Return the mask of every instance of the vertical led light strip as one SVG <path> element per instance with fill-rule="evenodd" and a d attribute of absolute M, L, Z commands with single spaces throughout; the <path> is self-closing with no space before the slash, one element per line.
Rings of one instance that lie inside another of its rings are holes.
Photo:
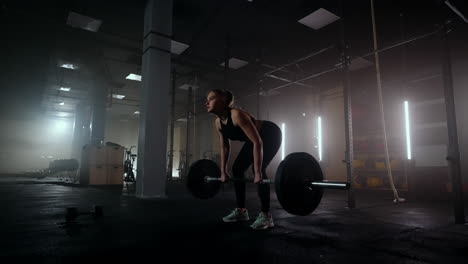
<path fill-rule="evenodd" d="M 322 130 L 321 117 L 319 116 L 317 120 L 318 136 L 317 138 L 318 142 L 318 147 L 319 161 L 322 161 Z"/>
<path fill-rule="evenodd" d="M 282 152 L 281 150 L 282 159 L 280 160 L 284 160 L 285 156 L 285 144 L 286 146 L 285 137 L 286 132 L 285 129 L 285 123 L 282 123 Z"/>
<path fill-rule="evenodd" d="M 411 155 L 411 148 L 410 131 L 409 112 L 409 105 L 408 101 L 405 101 L 404 103 L 405 121 L 406 137 L 407 151 L 407 156 L 408 160 L 411 160 L 412 156 Z"/>

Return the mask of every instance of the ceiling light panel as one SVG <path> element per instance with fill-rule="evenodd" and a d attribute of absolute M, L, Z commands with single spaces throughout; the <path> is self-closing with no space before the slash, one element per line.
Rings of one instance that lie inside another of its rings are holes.
<path fill-rule="evenodd" d="M 190 86 L 191 88 L 192 86 L 192 90 L 194 90 L 198 89 L 198 86 L 196 85 L 191 85 L 186 83 L 186 84 L 181 85 L 179 88 L 180 89 L 184 90 L 188 90 Z"/>
<path fill-rule="evenodd" d="M 125 78 L 129 80 L 140 81 L 142 80 L 142 76 L 140 75 L 134 74 L 132 73 L 130 74 Z"/>
<path fill-rule="evenodd" d="M 125 95 L 116 94 L 112 94 L 112 96 L 113 98 L 121 100 L 121 99 L 125 98 Z"/>
<path fill-rule="evenodd" d="M 189 46 L 189 45 L 172 40 L 171 41 L 171 53 L 179 55 L 185 51 Z"/>
<path fill-rule="evenodd" d="M 229 61 L 229 68 L 234 69 L 238 69 L 242 67 L 243 67 L 248 64 L 248 62 L 235 58 L 230 58 Z M 225 66 L 225 63 L 224 62 L 219 65 L 223 67 Z"/>
<path fill-rule="evenodd" d="M 337 20 L 341 18 L 323 8 L 321 8 L 299 20 L 298 21 L 298 22 L 315 30 L 317 30 L 336 21 Z"/>
<path fill-rule="evenodd" d="M 98 32 L 99 29 L 103 21 L 86 16 L 73 12 L 69 12 L 69 14 L 67 20 L 67 25 L 68 25 L 72 27 L 79 28 L 93 32 Z"/>

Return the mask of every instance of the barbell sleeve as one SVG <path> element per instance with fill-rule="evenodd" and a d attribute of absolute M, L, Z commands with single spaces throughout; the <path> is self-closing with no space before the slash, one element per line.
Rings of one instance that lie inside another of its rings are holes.
<path fill-rule="evenodd" d="M 347 190 L 350 188 L 350 184 L 347 182 L 338 182 L 328 181 L 324 181 L 322 182 L 311 182 L 310 185 L 315 186 L 316 186 L 328 189 L 336 189 Z"/>

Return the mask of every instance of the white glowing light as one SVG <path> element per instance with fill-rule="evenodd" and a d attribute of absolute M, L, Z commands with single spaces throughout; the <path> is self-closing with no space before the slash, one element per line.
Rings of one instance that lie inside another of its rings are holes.
<path fill-rule="evenodd" d="M 180 177 L 179 172 L 179 170 L 175 168 L 173 168 L 172 171 L 172 177 L 177 178 L 179 178 Z"/>
<path fill-rule="evenodd" d="M 286 132 L 285 123 L 282 123 L 282 145 L 281 158 L 282 156 L 281 160 L 284 160 L 285 156 L 285 136 Z"/>
<path fill-rule="evenodd" d="M 318 134 L 317 141 L 318 139 L 318 147 L 319 161 L 322 161 L 322 130 L 321 117 L 319 116 L 317 120 Z"/>
<path fill-rule="evenodd" d="M 120 100 L 126 97 L 125 96 L 125 95 L 116 94 L 112 94 L 112 97 L 117 99 L 121 99 Z"/>
<path fill-rule="evenodd" d="M 140 111 L 135 111 L 134 114 L 138 114 L 136 115 L 140 114 Z"/>
<path fill-rule="evenodd" d="M 407 159 L 410 160 L 412 159 L 411 151 L 411 147 L 410 130 L 409 111 L 409 105 L 408 101 L 405 101 L 404 103 L 405 121 L 406 138 L 407 150 Z"/>
<path fill-rule="evenodd" d="M 58 112 L 57 115 L 59 117 L 68 117 L 71 115 L 69 113 L 63 112 Z"/>
<path fill-rule="evenodd" d="M 332 186 L 341 187 L 346 187 L 346 184 L 340 183 L 336 183 L 320 182 L 313 182 L 310 184 L 317 186 L 330 186 L 334 187 Z"/>
<path fill-rule="evenodd" d="M 63 106 L 65 103 L 64 102 L 60 102 L 59 105 Z"/>
<path fill-rule="evenodd" d="M 60 66 L 61 67 L 67 69 L 69 69 L 74 70 L 78 68 L 74 65 L 69 63 L 65 63 Z"/>
<path fill-rule="evenodd" d="M 63 121 L 56 121 L 55 125 L 57 130 L 62 131 L 66 128 L 66 123 Z"/>
<path fill-rule="evenodd" d="M 72 89 L 70 87 L 60 87 L 59 90 L 62 91 L 66 91 L 68 92 Z"/>
<path fill-rule="evenodd" d="M 142 80 L 142 76 L 140 75 L 134 74 L 133 73 L 129 74 L 126 78 L 127 79 L 136 81 L 140 81 Z"/>

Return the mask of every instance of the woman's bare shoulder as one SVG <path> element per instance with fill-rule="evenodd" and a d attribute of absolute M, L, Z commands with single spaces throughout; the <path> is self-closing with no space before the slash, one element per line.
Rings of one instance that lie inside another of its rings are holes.
<path fill-rule="evenodd" d="M 221 122 L 219 117 L 216 117 L 214 121 L 215 122 L 215 126 L 219 131 L 221 128 L 220 124 Z"/>
<path fill-rule="evenodd" d="M 239 123 L 240 122 L 245 122 L 246 120 L 250 120 L 251 115 L 246 111 L 240 109 L 234 108 L 232 109 L 231 110 L 231 119 L 232 117 L 233 124 L 237 126 Z"/>
<path fill-rule="evenodd" d="M 250 114 L 248 112 L 238 108 L 231 108 L 231 115 L 234 116 L 234 115 L 237 116 L 243 116 L 241 115 L 245 116 L 245 115 L 249 116 Z"/>

